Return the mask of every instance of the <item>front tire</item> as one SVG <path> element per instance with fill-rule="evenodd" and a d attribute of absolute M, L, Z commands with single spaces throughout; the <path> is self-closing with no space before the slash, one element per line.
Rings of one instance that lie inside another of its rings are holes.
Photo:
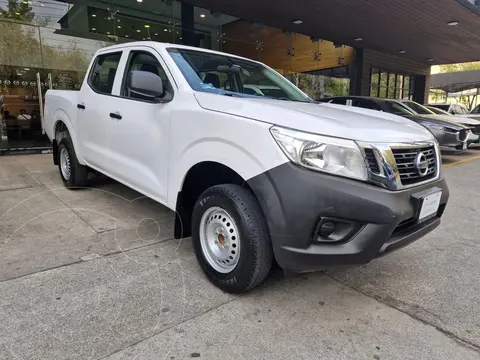
<path fill-rule="evenodd" d="M 208 189 L 200 196 L 195 205 L 192 218 L 192 239 L 197 259 L 204 273 L 211 282 L 226 292 L 235 293 L 245 292 L 255 287 L 264 281 L 272 265 L 273 256 L 268 227 L 257 200 L 250 191 L 240 186 L 228 184 L 215 186 Z"/>
<path fill-rule="evenodd" d="M 88 173 L 88 168 L 78 162 L 76 154 L 71 139 L 68 137 L 61 139 L 58 149 L 58 165 L 60 174 L 63 182 L 66 187 L 74 189 L 75 188 L 81 188 L 85 187 L 87 181 Z"/>

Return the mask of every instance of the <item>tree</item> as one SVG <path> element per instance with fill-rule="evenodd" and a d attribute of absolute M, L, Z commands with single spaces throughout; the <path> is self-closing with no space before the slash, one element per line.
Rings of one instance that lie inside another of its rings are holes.
<path fill-rule="evenodd" d="M 27 1 L 8 0 L 7 10 L 0 7 L 0 13 L 4 19 L 9 19 L 23 22 L 30 23 L 34 20 L 35 15 L 32 8 Z"/>
<path fill-rule="evenodd" d="M 440 72 L 443 73 L 474 70 L 480 70 L 480 61 L 476 61 L 478 62 L 459 63 L 455 64 L 450 64 L 440 65 Z"/>
<path fill-rule="evenodd" d="M 7 74 L 12 71 L 3 66 L 10 66 L 40 68 L 47 68 L 57 70 L 85 71 L 88 65 L 89 59 L 86 54 L 79 49 L 78 43 L 73 37 L 69 43 L 65 46 L 53 46 L 41 41 L 41 32 L 39 26 L 46 25 L 45 20 L 40 19 L 37 21 L 35 13 L 27 1 L 9 0 L 6 9 L 0 8 L 0 63 L 3 69 L 2 73 Z"/>

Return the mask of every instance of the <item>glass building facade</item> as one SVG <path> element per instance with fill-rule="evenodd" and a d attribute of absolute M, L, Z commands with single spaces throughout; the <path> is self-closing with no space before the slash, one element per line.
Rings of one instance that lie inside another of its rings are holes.
<path fill-rule="evenodd" d="M 232 53 L 261 61 L 277 70 L 315 99 L 333 95 L 346 95 L 349 91 L 354 52 L 353 48 L 300 34 L 286 32 L 282 30 L 171 0 L 114 0 L 80 1 L 42 0 L 34 1 L 12 0 L 0 0 L 0 151 L 49 148 L 50 144 L 42 130 L 41 121 L 45 93 L 48 89 L 77 90 L 81 87 L 90 59 L 97 50 L 110 45 L 134 41 L 157 41 L 175 44 L 183 44 Z"/>

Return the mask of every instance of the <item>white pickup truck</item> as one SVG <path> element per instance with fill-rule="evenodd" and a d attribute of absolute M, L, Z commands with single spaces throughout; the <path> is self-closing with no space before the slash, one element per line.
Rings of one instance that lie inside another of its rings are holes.
<path fill-rule="evenodd" d="M 46 132 L 53 144 L 53 159 L 65 184 L 71 188 L 86 186 L 87 172 L 92 169 L 110 177 L 176 211 L 175 238 L 191 237 L 197 258 L 207 277 L 216 285 L 228 292 L 244 292 L 261 283 L 267 275 L 274 259 L 286 271 L 303 272 L 339 266 L 363 264 L 408 244 L 428 233 L 439 225 L 449 194 L 442 172 L 439 146 L 428 131 L 407 119 L 376 111 L 315 102 L 275 71 L 260 63 L 232 55 L 190 47 L 152 42 L 138 42 L 109 47 L 98 51 L 92 61 L 80 91 L 48 91 L 46 95 L 45 116 Z M 269 96 L 250 91 L 253 87 L 275 89 Z"/>

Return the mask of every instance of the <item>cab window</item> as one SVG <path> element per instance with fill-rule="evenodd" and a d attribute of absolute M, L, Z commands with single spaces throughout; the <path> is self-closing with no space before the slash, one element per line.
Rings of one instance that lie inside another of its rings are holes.
<path fill-rule="evenodd" d="M 131 71 L 143 71 L 152 73 L 158 76 L 162 79 L 163 87 L 164 90 L 170 90 L 170 84 L 167 76 L 163 68 L 155 56 L 148 52 L 142 51 L 132 51 L 128 62 L 126 70 L 125 75 L 128 75 Z M 121 95 L 125 97 L 132 98 L 138 100 L 150 101 L 151 99 L 138 94 L 133 93 L 128 90 L 126 78 L 128 77 L 125 76 L 123 81 Z"/>
<path fill-rule="evenodd" d="M 89 86 L 96 92 L 104 94 L 111 94 L 116 74 L 118 67 L 122 54 L 122 52 L 120 52 L 98 55 L 91 70 L 88 81 Z"/>

